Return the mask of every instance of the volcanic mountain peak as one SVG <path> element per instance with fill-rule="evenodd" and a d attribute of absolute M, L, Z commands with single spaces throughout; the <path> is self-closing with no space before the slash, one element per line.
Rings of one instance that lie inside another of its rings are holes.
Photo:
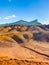
<path fill-rule="evenodd" d="M 37 19 L 34 19 L 36 20 L 29 22 L 33 25 L 42 25 L 40 22 L 39 23 Z"/>
<path fill-rule="evenodd" d="M 26 25 L 27 23 L 27 21 L 22 20 L 18 20 L 20 21 L 15 22 L 16 24 L 21 25 Z"/>

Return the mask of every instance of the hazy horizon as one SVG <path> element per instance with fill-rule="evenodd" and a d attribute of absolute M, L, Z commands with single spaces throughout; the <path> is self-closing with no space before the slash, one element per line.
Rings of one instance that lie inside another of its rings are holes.
<path fill-rule="evenodd" d="M 49 0 L 0 0 L 0 24 L 10 23 L 15 22 L 19 20 L 32 21 L 36 19 L 38 19 L 38 23 L 39 22 L 43 24 L 49 24 Z"/>

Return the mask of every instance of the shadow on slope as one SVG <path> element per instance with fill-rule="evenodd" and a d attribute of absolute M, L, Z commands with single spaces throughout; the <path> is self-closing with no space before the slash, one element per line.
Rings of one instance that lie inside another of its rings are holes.
<path fill-rule="evenodd" d="M 33 33 L 33 38 L 34 40 L 43 42 L 46 41 L 44 42 L 49 42 L 49 34 L 47 33 L 40 32 L 38 33 Z"/>
<path fill-rule="evenodd" d="M 23 40 L 17 36 L 15 35 L 12 36 L 12 37 L 15 41 L 19 43 L 23 43 Z"/>

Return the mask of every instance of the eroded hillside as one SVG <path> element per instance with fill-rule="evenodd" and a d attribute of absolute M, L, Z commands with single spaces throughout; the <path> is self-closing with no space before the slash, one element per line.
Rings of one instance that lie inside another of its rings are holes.
<path fill-rule="evenodd" d="M 49 27 L 47 26 L 31 26 L 17 25 L 10 25 L 12 26 L 8 26 L 0 27 L 0 55 L 1 59 L 3 57 L 9 57 L 9 59 L 14 59 L 16 60 L 12 60 L 12 64 L 14 61 L 15 64 L 13 65 L 17 64 L 15 65 L 49 65 Z M 10 62 L 10 60 L 5 61 L 8 62 L 6 61 Z"/>

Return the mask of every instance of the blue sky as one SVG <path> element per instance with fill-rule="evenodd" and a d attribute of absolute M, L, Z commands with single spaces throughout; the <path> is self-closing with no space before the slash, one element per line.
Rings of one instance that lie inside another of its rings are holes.
<path fill-rule="evenodd" d="M 49 24 L 49 0 L 0 0 L 0 24 L 4 23 L 8 23 L 15 22 L 22 19 L 27 21 L 31 21 L 35 19 L 38 19 L 38 21 L 44 24 Z"/>

